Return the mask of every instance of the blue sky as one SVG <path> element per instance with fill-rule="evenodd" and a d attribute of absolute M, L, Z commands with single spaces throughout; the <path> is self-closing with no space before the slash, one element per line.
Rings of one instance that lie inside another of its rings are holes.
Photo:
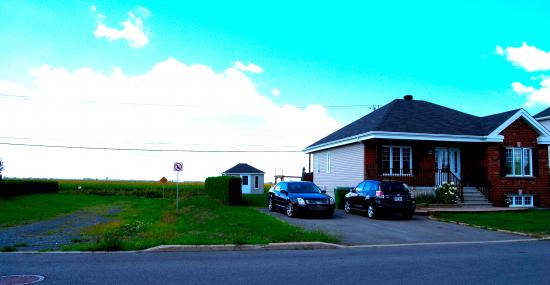
<path fill-rule="evenodd" d="M 15 90 L 34 90 L 37 77 L 31 72 L 46 64 L 52 68 L 61 68 L 70 73 L 86 67 L 99 74 L 109 75 L 115 67 L 120 68 L 125 76 L 138 76 L 146 74 L 156 65 L 171 58 L 183 64 L 207 66 L 220 75 L 238 61 L 260 67 L 264 72 L 243 72 L 257 94 L 277 106 L 291 105 L 303 107 L 318 104 L 327 108 L 326 119 L 336 122 L 319 128 L 294 145 L 303 146 L 369 112 L 367 108 L 338 109 L 326 107 L 336 105 L 381 105 L 407 94 L 476 115 L 485 115 L 524 107 L 533 115 L 550 105 L 550 93 L 541 86 L 550 69 L 544 66 L 528 70 L 525 63 L 537 57 L 529 51 L 539 51 L 541 62 L 546 61 L 550 45 L 547 29 L 550 16 L 550 1 L 377 1 L 321 1 L 297 3 L 294 1 L 0 1 L 0 81 L 13 83 L 22 88 L 0 90 L 5 93 Z M 124 39 L 112 40 L 94 35 L 100 24 L 112 30 L 122 30 L 121 22 L 133 19 L 127 13 L 132 13 L 141 23 L 147 42 L 134 48 Z M 250 122 L 245 115 L 241 121 L 238 114 L 233 114 L 230 120 Z M 530 48 L 514 53 L 524 43 Z M 52 94 L 40 86 L 37 92 Z M 272 95 L 273 88 L 281 91 L 279 96 Z M 35 138 L 30 127 L 26 137 Z M 157 102 L 152 94 L 148 102 Z M 299 115 L 306 121 L 311 117 Z M 513 82 L 522 83 L 514 88 Z"/>

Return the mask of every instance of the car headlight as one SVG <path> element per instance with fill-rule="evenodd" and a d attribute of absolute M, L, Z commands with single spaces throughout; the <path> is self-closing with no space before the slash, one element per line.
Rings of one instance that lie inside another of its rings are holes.
<path fill-rule="evenodd" d="M 305 200 L 302 198 L 297 198 L 298 205 L 303 206 L 307 205 L 306 204 Z"/>
<path fill-rule="evenodd" d="M 329 200 L 331 205 L 334 205 L 335 203 L 335 199 L 332 197 L 331 196 Z"/>

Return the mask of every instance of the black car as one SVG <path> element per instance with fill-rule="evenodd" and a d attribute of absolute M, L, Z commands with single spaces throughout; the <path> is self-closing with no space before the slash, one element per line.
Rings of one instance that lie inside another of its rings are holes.
<path fill-rule="evenodd" d="M 268 207 L 269 211 L 274 211 L 278 209 L 285 209 L 287 216 L 292 217 L 299 213 L 314 213 L 321 214 L 326 217 L 332 217 L 334 213 L 335 205 L 334 199 L 328 195 L 312 182 L 282 181 L 277 184 L 270 189 L 268 195 Z"/>
<path fill-rule="evenodd" d="M 362 211 L 366 212 L 369 218 L 376 218 L 381 212 L 394 212 L 401 213 L 404 218 L 411 219 L 414 213 L 416 206 L 416 202 L 409 188 L 405 183 L 397 181 L 389 181 L 367 180 L 362 182 L 345 195 L 344 209 L 348 213 L 354 210 Z"/>

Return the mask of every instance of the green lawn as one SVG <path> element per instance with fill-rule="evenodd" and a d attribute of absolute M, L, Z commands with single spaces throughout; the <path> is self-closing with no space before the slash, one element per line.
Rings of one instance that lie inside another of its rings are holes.
<path fill-rule="evenodd" d="M 63 214 L 73 212 L 79 209 L 94 206 L 111 204 L 124 199 L 124 197 L 112 196 L 82 195 L 54 194 L 36 194 L 34 195 L 26 195 L 14 197 L 0 198 L 0 227 L 26 223 L 53 217 Z"/>
<path fill-rule="evenodd" d="M 475 213 L 440 213 L 435 216 L 439 219 L 445 221 L 461 222 L 486 228 L 506 230 L 525 233 L 536 236 L 546 236 L 550 235 L 550 210 L 529 210 L 531 211 L 511 212 L 497 212 Z"/>
<path fill-rule="evenodd" d="M 337 242 L 337 238 L 318 232 L 306 231 L 258 211 L 253 207 L 263 207 L 266 203 L 265 195 L 242 195 L 246 206 L 226 206 L 205 196 L 183 192 L 180 204 L 180 214 L 175 215 L 175 199 L 151 198 L 128 196 L 115 196 L 56 194 L 26 195 L 0 200 L 0 224 L 6 226 L 44 219 L 86 208 L 102 213 L 114 208 L 119 209 L 118 213 L 110 215 L 111 221 L 88 228 L 83 231 L 84 238 L 71 245 L 65 247 L 66 250 L 127 250 L 142 249 L 164 244 L 264 244 L 273 242 L 314 241 Z"/>

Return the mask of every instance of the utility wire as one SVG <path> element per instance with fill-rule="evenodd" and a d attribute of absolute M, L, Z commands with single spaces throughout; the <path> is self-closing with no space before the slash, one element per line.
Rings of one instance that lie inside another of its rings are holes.
<path fill-rule="evenodd" d="M 223 108 L 227 106 L 217 105 L 199 105 L 177 104 L 166 104 L 146 103 L 124 102 L 105 102 L 90 100 L 83 100 L 81 101 L 73 101 L 68 103 L 91 104 L 115 104 L 131 106 L 143 106 L 154 107 L 177 108 Z M 321 105 L 327 109 L 366 109 L 375 110 L 381 107 L 380 105 L 372 104 L 354 104 L 350 105 Z M 0 99 L 6 99 L 24 100 L 26 101 L 34 99 L 30 96 L 14 95 L 4 94 L 0 93 Z M 266 106 L 258 106 L 253 108 L 262 109 L 269 109 L 274 107 Z M 310 106 L 299 106 L 289 105 L 289 106 L 301 109 L 305 109 Z"/>
<path fill-rule="evenodd" d="M 177 152 L 200 153 L 300 153 L 303 151 L 295 150 L 207 150 L 185 149 L 158 149 L 136 148 L 126 148 L 104 147 L 79 146 L 57 145 L 34 144 L 20 143 L 14 143 L 0 142 L 0 145 L 18 146 L 35 147 L 51 148 L 74 149 L 97 150 L 122 151 L 132 151 L 155 152 Z"/>

